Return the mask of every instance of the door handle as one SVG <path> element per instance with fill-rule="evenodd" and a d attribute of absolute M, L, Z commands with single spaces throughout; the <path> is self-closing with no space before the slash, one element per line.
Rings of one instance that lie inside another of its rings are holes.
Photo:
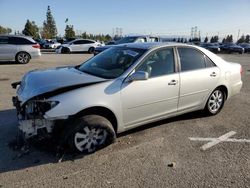
<path fill-rule="evenodd" d="M 170 85 L 175 85 L 179 82 L 176 80 L 172 80 L 167 84 Z"/>
<path fill-rule="evenodd" d="M 213 72 L 209 75 L 212 77 L 216 77 L 218 75 L 214 72 Z"/>

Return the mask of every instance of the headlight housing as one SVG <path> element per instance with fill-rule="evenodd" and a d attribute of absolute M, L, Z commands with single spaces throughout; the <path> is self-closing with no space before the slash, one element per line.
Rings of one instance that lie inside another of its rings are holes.
<path fill-rule="evenodd" d="M 37 116 L 41 115 L 44 115 L 45 113 L 53 108 L 59 104 L 59 101 L 55 101 L 39 100 L 30 100 L 32 101 L 28 101 L 25 107 L 25 110 L 26 114 L 33 115 L 39 115 Z"/>

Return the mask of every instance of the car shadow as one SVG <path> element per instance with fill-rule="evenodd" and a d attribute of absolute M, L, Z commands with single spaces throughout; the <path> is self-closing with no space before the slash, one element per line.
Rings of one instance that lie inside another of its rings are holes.
<path fill-rule="evenodd" d="M 118 137 L 121 137 L 126 136 L 130 134 L 136 133 L 141 131 L 149 129 L 166 124 L 180 121 L 196 119 L 199 119 L 207 117 L 207 115 L 202 111 L 194 111 L 196 112 L 192 112 L 177 116 L 176 117 L 168 118 L 158 121 L 151 123 L 146 124 L 132 129 L 125 132 L 119 134 Z"/>
<path fill-rule="evenodd" d="M 18 63 L 15 61 L 0 61 L 0 65 L 23 65 L 19 63 Z"/>
<path fill-rule="evenodd" d="M 28 144 L 28 147 L 23 147 L 21 143 L 19 148 L 17 136 L 17 126 L 18 124 L 16 116 L 16 109 L 8 109 L 6 110 L 0 111 L 0 149 L 1 153 L 0 158 L 0 173 L 19 170 L 31 167 L 52 163 L 57 163 L 63 161 L 67 161 L 79 159 L 84 157 L 86 155 L 73 154 L 61 152 L 57 152 L 57 145 L 50 140 L 44 140 Z M 194 112 L 196 113 L 191 113 L 172 118 L 167 119 L 145 125 L 128 131 L 124 133 L 119 134 L 117 138 L 121 138 L 130 134 L 160 126 L 167 123 L 185 120 L 200 118 L 204 117 L 204 114 L 201 112 Z"/>

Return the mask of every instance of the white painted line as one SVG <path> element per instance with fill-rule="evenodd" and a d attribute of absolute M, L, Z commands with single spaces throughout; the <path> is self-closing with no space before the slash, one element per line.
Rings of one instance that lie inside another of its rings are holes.
<path fill-rule="evenodd" d="M 197 138 L 190 137 L 188 138 L 192 141 L 207 141 L 209 142 L 201 147 L 202 150 L 206 150 L 222 142 L 236 142 L 240 143 L 244 142 L 246 143 L 250 143 L 250 140 L 244 139 L 232 139 L 228 138 L 236 134 L 236 132 L 235 131 L 231 131 L 217 138 L 205 138 L 195 137 Z"/>

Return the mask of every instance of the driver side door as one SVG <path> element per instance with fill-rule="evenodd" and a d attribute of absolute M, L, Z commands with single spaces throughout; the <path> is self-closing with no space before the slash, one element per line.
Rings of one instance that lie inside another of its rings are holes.
<path fill-rule="evenodd" d="M 176 112 L 179 98 L 179 74 L 176 70 L 174 54 L 174 50 L 171 48 L 162 48 L 164 49 L 159 49 L 152 52 L 146 57 L 134 71 L 143 71 L 148 72 L 149 76 L 148 80 L 138 80 L 130 82 L 126 81 L 122 84 L 121 95 L 123 115 L 123 119 L 124 123 L 126 129 L 132 128 L 142 124 L 162 118 L 169 114 Z M 165 53 L 166 58 L 161 58 L 159 53 Z"/>

